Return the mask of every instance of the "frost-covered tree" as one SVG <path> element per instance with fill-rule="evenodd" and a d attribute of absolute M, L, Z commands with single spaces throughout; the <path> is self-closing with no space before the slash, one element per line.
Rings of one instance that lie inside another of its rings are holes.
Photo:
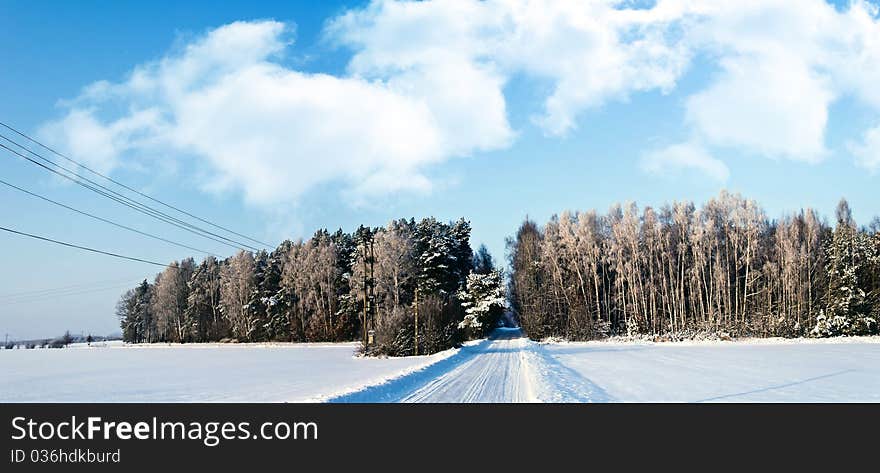
<path fill-rule="evenodd" d="M 233 336 L 240 340 L 254 341 L 252 337 L 257 334 L 256 321 L 248 307 L 252 299 L 256 285 L 255 280 L 255 261 L 252 253 L 245 251 L 241 251 L 234 256 L 221 268 L 221 308 L 223 315 L 229 323 Z"/>
<path fill-rule="evenodd" d="M 337 260 L 336 248 L 327 230 L 319 230 L 305 246 L 303 265 L 305 278 L 304 294 L 308 303 L 311 322 L 309 333 L 309 339 L 323 339 L 336 340 L 338 319 L 336 319 L 337 307 L 337 286 L 339 282 L 339 271 L 335 264 Z"/>
<path fill-rule="evenodd" d="M 189 292 L 185 317 L 188 327 L 189 335 L 194 342 L 216 341 L 228 336 L 228 327 L 225 321 L 221 316 L 220 303 L 220 265 L 214 256 L 207 256 L 194 270 L 189 281 Z"/>
<path fill-rule="evenodd" d="M 152 300 L 153 308 L 156 318 L 156 324 L 159 336 L 162 341 L 186 342 L 189 332 L 186 317 L 187 301 L 189 294 L 188 282 L 195 268 L 194 259 L 188 258 L 179 262 L 173 262 L 157 277 L 155 285 L 155 294 Z"/>
<path fill-rule="evenodd" d="M 473 335 L 481 336 L 496 326 L 503 313 L 506 303 L 505 285 L 501 272 L 494 269 L 486 274 L 473 272 L 467 276 L 465 288 L 459 291 L 458 297 L 465 312 L 464 319 L 459 323 L 458 328 L 470 330 Z"/>
<path fill-rule="evenodd" d="M 377 298 L 377 317 L 393 317 L 392 312 L 395 307 L 405 307 L 412 303 L 416 272 L 416 262 L 413 239 L 413 225 L 409 221 L 401 220 L 389 222 L 385 228 L 378 229 L 374 237 L 374 253 L 375 257 L 374 270 Z M 353 288 L 358 293 L 362 292 L 362 282 L 363 266 L 360 261 L 362 257 L 359 253 L 354 270 Z"/>
<path fill-rule="evenodd" d="M 530 336 L 536 338 L 542 338 L 550 334 L 552 327 L 549 318 L 547 299 L 549 286 L 547 275 L 542 262 L 542 233 L 535 223 L 527 218 L 520 227 L 515 236 L 507 241 L 508 255 L 512 272 L 510 284 L 510 289 L 512 308 L 516 317 L 521 325 Z"/>
<path fill-rule="evenodd" d="M 858 230 L 846 204 L 842 204 L 834 231 L 810 208 L 770 221 L 756 202 L 724 191 L 698 208 L 688 201 L 639 210 L 634 204 L 613 205 L 605 215 L 588 212 L 561 212 L 540 227 L 527 220 L 510 242 L 510 304 L 526 332 L 534 338 L 557 336 L 583 340 L 612 334 L 649 335 L 661 338 L 689 337 L 699 333 L 721 335 L 774 336 L 804 336 L 818 325 L 817 333 L 830 335 L 874 333 L 880 303 L 879 224 Z"/>

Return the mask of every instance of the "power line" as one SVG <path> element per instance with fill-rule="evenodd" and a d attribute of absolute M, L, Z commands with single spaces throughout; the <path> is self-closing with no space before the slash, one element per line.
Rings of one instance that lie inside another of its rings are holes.
<path fill-rule="evenodd" d="M 0 231 L 4 231 L 10 233 L 35 239 L 63 246 L 82 250 L 122 259 L 150 264 L 166 268 L 172 268 L 178 270 L 183 270 L 182 266 L 171 264 L 165 264 L 140 258 L 128 256 L 111 252 L 57 240 L 46 237 L 28 233 L 5 227 L 0 226 Z M 228 276 L 228 279 L 243 281 L 252 281 L 253 279 L 249 277 L 242 277 Z"/>
<path fill-rule="evenodd" d="M 135 282 L 140 281 L 140 279 L 132 282 L 120 283 L 87 289 L 82 289 L 75 291 L 70 291 L 50 293 L 39 294 L 8 299 L 2 301 L 3 305 L 11 305 L 23 303 L 32 303 L 46 300 L 50 298 L 52 299 L 90 294 L 114 290 L 124 289 Z"/>
<path fill-rule="evenodd" d="M 169 267 L 169 265 L 153 261 L 114 253 L 74 244 L 65 242 L 12 229 L 6 227 L 0 226 L 0 230 L 19 235 L 47 242 L 91 252 L 105 255 L 122 259 L 150 264 L 162 267 Z"/>
<path fill-rule="evenodd" d="M 11 293 L 0 294 L 0 299 L 5 299 L 30 296 L 37 296 L 44 295 L 48 293 L 75 291 L 111 285 L 117 285 L 130 282 L 136 279 L 139 280 L 143 278 L 132 278 L 95 281 L 86 283 L 82 283 L 59 287 L 38 289 Z"/>
<path fill-rule="evenodd" d="M 111 199 L 147 215 L 201 236 L 224 244 L 233 248 L 257 250 L 256 248 L 229 238 L 204 229 L 155 209 L 146 204 L 133 199 L 62 166 L 23 145 L 0 134 L 0 138 L 10 143 L 54 167 L 62 170 L 76 177 L 76 179 L 42 164 L 0 143 L 1 147 L 51 172 L 55 173 L 103 196 Z"/>
<path fill-rule="evenodd" d="M 1 143 L 0 147 L 48 171 L 60 176 L 96 193 L 117 202 L 134 210 L 200 236 L 237 249 L 250 249 L 256 252 L 257 248 L 241 243 L 203 229 L 158 211 L 80 175 L 49 160 L 0 134 L 0 138 L 10 142 L 45 161 L 75 176 L 75 178 L 47 166 Z M 93 185 L 86 184 L 83 180 Z M 222 239 L 212 237 L 216 236 Z"/>
<path fill-rule="evenodd" d="M 215 228 L 220 229 L 258 244 L 262 245 L 267 248 L 272 248 L 270 244 L 260 241 L 211 222 L 186 211 L 141 192 L 127 185 L 94 170 L 82 163 L 64 154 L 59 152 L 28 135 L 1 121 L 0 125 L 21 136 L 29 141 L 70 162 L 86 170 L 94 175 L 101 177 L 121 187 L 168 208 L 207 224 Z"/>
<path fill-rule="evenodd" d="M 217 257 L 220 257 L 213 253 L 193 247 L 136 229 L 110 220 L 78 209 L 72 207 L 44 196 L 40 195 L 17 186 L 0 179 L 0 183 L 21 192 L 77 213 L 132 232 L 180 247 Z"/>

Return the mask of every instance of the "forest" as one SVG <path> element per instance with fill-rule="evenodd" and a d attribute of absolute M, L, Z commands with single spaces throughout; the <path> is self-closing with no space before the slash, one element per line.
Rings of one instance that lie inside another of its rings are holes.
<path fill-rule="evenodd" d="M 615 205 L 603 216 L 594 211 L 560 213 L 541 226 L 527 218 L 507 243 L 510 268 L 510 302 L 524 330 L 532 338 L 558 337 L 573 340 L 589 340 L 613 336 L 639 336 L 665 340 L 699 337 L 818 337 L 877 334 L 880 314 L 880 220 L 875 218 L 868 226 L 858 227 L 845 199 L 838 204 L 832 226 L 809 208 L 771 221 L 757 202 L 724 191 L 698 209 L 691 201 L 639 209 L 635 204 Z"/>
<path fill-rule="evenodd" d="M 123 295 L 116 309 L 127 342 L 308 342 L 361 340 L 369 353 L 395 356 L 433 353 L 485 335 L 508 313 L 532 339 L 590 340 L 622 335 L 671 340 L 699 337 L 818 337 L 877 334 L 880 314 L 880 218 L 859 228 L 845 199 L 839 203 L 832 225 L 810 208 L 771 220 L 756 201 L 724 191 L 698 209 L 693 202 L 676 202 L 656 208 L 615 204 L 604 216 L 594 211 L 560 213 L 541 226 L 527 218 L 507 243 L 508 272 L 498 268 L 484 245 L 474 252 L 470 243 L 471 224 L 463 219 L 445 224 L 433 218 L 395 220 L 380 228 L 359 227 L 354 233 L 318 231 L 306 241 L 284 241 L 274 251 L 241 252 L 222 261 L 210 256 L 198 263 L 191 258 L 169 264 L 152 282 L 146 280 Z"/>
<path fill-rule="evenodd" d="M 400 219 L 380 228 L 359 227 L 354 233 L 318 231 L 307 241 L 285 241 L 272 251 L 242 251 L 222 261 L 210 256 L 198 263 L 191 258 L 169 264 L 152 282 L 146 280 L 123 295 L 116 306 L 124 340 L 133 343 L 174 342 L 310 342 L 364 340 L 371 354 L 404 355 L 433 353 L 459 344 L 465 338 L 478 337 L 495 326 L 505 307 L 505 283 L 484 245 L 473 253 L 470 243 L 471 224 L 463 219 L 447 224 L 428 217 L 420 221 Z"/>

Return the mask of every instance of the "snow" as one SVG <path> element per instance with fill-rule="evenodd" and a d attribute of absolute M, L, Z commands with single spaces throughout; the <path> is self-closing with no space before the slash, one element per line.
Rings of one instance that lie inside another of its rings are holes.
<path fill-rule="evenodd" d="M 126 344 L 121 340 L 109 340 L 107 341 L 103 341 L 91 342 L 91 344 L 84 342 L 80 342 L 72 343 L 66 347 L 69 349 L 89 349 L 93 348 L 116 347 L 121 347 Z"/>
<path fill-rule="evenodd" d="M 401 358 L 364 358 L 355 356 L 356 343 L 328 344 L 287 344 L 123 345 L 116 341 L 89 347 L 79 343 L 70 349 L 0 350 L 0 402 L 194 402 L 198 401 L 261 402 L 308 401 L 363 402 L 880 402 L 880 336 L 807 340 L 702 341 L 667 343 L 622 341 L 574 343 L 537 343 L 523 337 L 517 329 L 498 329 L 492 337 L 429 356 Z"/>
<path fill-rule="evenodd" d="M 880 337 L 854 337 L 819 340 L 790 340 L 770 339 L 735 342 L 631 343 L 551 343 L 544 345 L 548 354 L 583 377 L 602 387 L 611 400 L 629 402 L 880 402 Z"/>
<path fill-rule="evenodd" d="M 464 347 L 456 354 L 424 368 L 381 384 L 328 400 L 332 402 L 572 402 L 608 401 L 607 396 L 601 389 L 548 356 L 540 345 L 523 337 L 519 329 L 497 329 L 491 338 Z"/>
<path fill-rule="evenodd" d="M 860 337 L 825 340 L 790 340 L 768 339 L 739 342 L 702 341 L 671 343 L 631 342 L 537 343 L 521 337 L 519 331 L 508 329 L 497 332 L 494 338 L 463 349 L 456 355 L 405 376 L 330 400 L 336 402 L 819 402 L 880 401 L 880 337 Z"/>
<path fill-rule="evenodd" d="M 108 341 L 108 346 L 88 347 L 81 344 L 65 349 L 0 350 L 0 402 L 257 402 L 316 401 L 389 379 L 452 355 L 455 351 L 420 357 L 376 359 L 355 356 L 357 343 L 327 344 L 258 344 L 148 345 L 126 346 Z"/>

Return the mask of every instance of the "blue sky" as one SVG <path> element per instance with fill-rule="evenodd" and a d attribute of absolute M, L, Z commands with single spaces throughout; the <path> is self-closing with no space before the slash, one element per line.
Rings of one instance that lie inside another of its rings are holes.
<path fill-rule="evenodd" d="M 0 120 L 37 135 L 120 180 L 219 223 L 269 242 L 308 236 L 314 229 L 379 225 L 400 216 L 471 219 L 474 246 L 484 242 L 499 260 L 504 257 L 504 242 L 526 215 L 540 222 L 565 209 L 607 209 L 612 203 L 632 200 L 646 206 L 681 199 L 703 202 L 724 188 L 760 201 L 771 218 L 809 205 L 828 217 L 844 195 L 862 224 L 879 214 L 880 118 L 880 35 L 875 4 L 774 1 L 718 6 L 644 2 L 624 15 L 628 5 L 585 7 L 585 2 L 516 6 L 517 2 L 400 4 L 392 2 L 221 2 L 0 2 L 0 62 Z M 155 273 L 154 267 L 87 254 L 9 235 L 0 235 L 0 333 L 16 338 L 51 336 L 65 330 L 107 333 L 117 330 L 112 308 L 123 286 Z M 0 188 L 0 224 L 20 230 L 159 261 L 180 259 L 193 253 L 134 235 L 51 206 L 7 188 Z M 0 158 L 0 178 L 70 205 L 219 254 L 232 250 L 149 220 L 79 188 L 67 185 L 7 153 Z M 23 293 L 70 286 L 70 295 L 49 297 Z M 198 77 L 181 79 L 191 66 Z"/>

